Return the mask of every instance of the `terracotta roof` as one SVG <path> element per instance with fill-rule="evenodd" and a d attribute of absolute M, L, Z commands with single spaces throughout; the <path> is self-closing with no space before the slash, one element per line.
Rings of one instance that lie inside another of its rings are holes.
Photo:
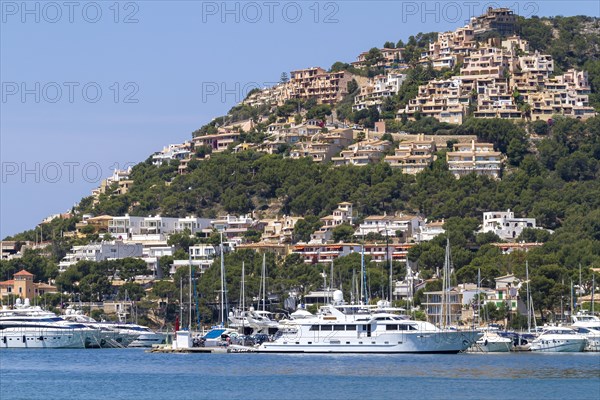
<path fill-rule="evenodd" d="M 24 270 L 19 271 L 19 272 L 14 274 L 14 276 L 34 276 L 34 275 L 23 269 Z"/>
<path fill-rule="evenodd" d="M 0 286 L 13 286 L 14 284 L 14 280 L 6 280 L 8 281 L 4 281 L 0 282 Z"/>

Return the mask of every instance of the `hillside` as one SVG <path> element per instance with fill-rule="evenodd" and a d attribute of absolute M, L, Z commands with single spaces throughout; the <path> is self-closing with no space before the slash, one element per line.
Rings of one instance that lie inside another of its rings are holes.
<path fill-rule="evenodd" d="M 398 113 L 423 93 L 423 86 L 456 77 L 466 66 L 457 63 L 452 69 L 437 69 L 418 61 L 438 33 L 412 35 L 407 42 L 387 43 L 383 49 L 404 49 L 404 79 L 397 92 L 381 101 L 380 105 L 352 110 L 368 79 L 387 71 L 380 50 L 367 52 L 365 67 L 341 62 L 322 74 L 350 73 L 346 87 L 341 89 L 335 101 L 318 103 L 314 98 L 258 104 L 260 96 L 272 96 L 274 88 L 249 93 L 246 101 L 233 107 L 226 116 L 219 117 L 194 132 L 190 144 L 185 144 L 186 158 L 157 162 L 153 155 L 128 172 L 128 190 L 120 190 L 117 181 L 94 196 L 83 198 L 68 219 L 56 219 L 44 225 L 44 234 L 53 246 L 45 251 L 29 251 L 22 259 L 0 261 L 0 277 L 8 280 L 17 269 L 28 268 L 41 280 L 57 279 L 57 264 L 71 246 L 96 242 L 103 237 L 92 230 L 82 235 L 62 235 L 74 231 L 84 214 L 179 217 L 194 216 L 212 218 L 228 213 L 237 215 L 251 213 L 259 219 L 286 215 L 302 218 L 294 233 L 297 239 L 309 240 L 311 231 L 319 227 L 319 218 L 330 214 L 342 202 L 353 203 L 357 224 L 372 215 L 414 214 L 428 220 L 446 220 L 446 234 L 413 246 L 407 255 L 425 277 L 432 277 L 443 261 L 445 238 L 449 236 L 454 259 L 455 279 L 458 283 L 475 282 L 479 268 L 486 283 L 492 286 L 494 277 L 512 273 L 523 279 L 525 259 L 530 265 L 538 307 L 550 310 L 569 293 L 563 282 L 578 279 L 578 266 L 584 266 L 584 281 L 590 281 L 592 267 L 600 267 L 600 116 L 592 116 L 593 108 L 600 111 L 600 41 L 599 20 L 587 17 L 518 19 L 518 32 L 534 50 L 553 56 L 555 70 L 544 78 L 551 82 L 574 68 L 587 71 L 591 93 L 582 89 L 578 95 L 590 97 L 584 119 L 551 113 L 546 120 L 528 118 L 527 95 L 511 89 L 504 104 L 514 105 L 519 118 L 477 118 L 477 92 L 468 98 L 462 123 L 452 123 L 419 113 Z M 393 154 L 405 133 L 453 135 L 454 139 L 437 148 L 435 162 L 417 174 L 406 174 L 381 159 L 363 166 L 347 165 L 335 166 L 332 161 L 316 162 L 309 157 L 292 157 L 299 143 L 313 142 L 339 131 L 351 132 L 353 144 L 372 137 L 391 143 L 386 155 Z M 549 230 L 526 230 L 514 240 L 544 244 L 527 252 L 504 254 L 490 243 L 499 242 L 498 236 L 474 233 L 480 225 L 483 211 L 509 210 L 536 220 L 539 226 Z M 501 180 L 473 173 L 456 179 L 445 158 L 461 137 L 472 134 L 502 154 Z M 282 259 L 269 256 L 271 289 L 282 295 L 290 288 L 316 289 L 322 281 L 320 267 L 307 265 L 295 254 Z M 139 266 L 118 262 L 114 264 L 70 266 L 56 281 L 90 300 L 93 293 L 114 293 L 102 269 L 135 271 Z M 257 289 L 260 260 L 251 250 L 227 255 L 229 295 L 236 296 L 242 260 L 249 264 L 251 290 Z M 200 282 L 203 315 L 211 315 L 209 294 L 217 290 L 217 263 L 206 271 L 207 279 Z M 211 242 L 214 238 L 180 235 L 168 239 L 177 249 L 176 255 L 165 261 L 186 260 L 189 244 Z M 274 138 L 273 129 L 285 131 L 293 127 L 316 131 L 298 142 L 285 142 Z M 374 296 L 385 297 L 385 276 L 374 261 L 368 265 Z M 340 283 L 350 288 L 356 255 L 336 261 Z M 236 139 L 222 149 L 206 144 L 213 135 L 231 135 Z M 4 239 L 21 242 L 37 240 L 36 229 Z M 127 290 L 142 299 L 145 292 L 132 281 L 134 273 L 128 274 Z M 173 299 L 179 288 L 161 283 L 156 291 Z M 505 35 L 490 31 L 483 40 L 506 39 Z M 396 264 L 396 274 L 403 277 L 405 265 Z M 176 283 L 186 270 L 181 268 L 174 278 Z M 90 277 L 82 290 L 76 283 Z M 282 76 L 281 89 L 286 87 L 288 77 Z M 252 231 L 244 240 L 257 241 Z"/>

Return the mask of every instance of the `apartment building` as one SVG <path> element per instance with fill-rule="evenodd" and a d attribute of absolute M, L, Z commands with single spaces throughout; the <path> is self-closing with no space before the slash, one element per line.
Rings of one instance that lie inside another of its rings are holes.
<path fill-rule="evenodd" d="M 374 67 L 393 68 L 398 68 L 404 66 L 403 51 L 406 49 L 402 48 L 383 48 L 379 50 L 382 57 L 381 61 L 372 66 Z M 367 67 L 367 57 L 370 51 L 366 51 L 358 55 L 356 61 L 351 64 L 356 68 L 363 68 Z"/>
<path fill-rule="evenodd" d="M 152 164 L 158 166 L 169 162 L 172 160 L 177 160 L 181 161 L 190 157 L 192 145 L 191 142 L 186 142 L 182 144 L 171 144 L 164 147 L 160 152 L 155 152 L 152 156 Z"/>
<path fill-rule="evenodd" d="M 480 232 L 483 233 L 492 232 L 499 236 L 502 240 L 513 240 L 522 234 L 523 229 L 530 228 L 536 229 L 536 222 L 534 218 L 516 218 L 513 212 L 510 209 L 505 212 L 496 211 L 483 213 L 483 224 Z"/>
<path fill-rule="evenodd" d="M 309 264 L 326 263 L 330 264 L 331 262 L 340 257 L 346 256 L 352 253 L 360 252 L 362 247 L 358 244 L 352 243 L 324 244 L 318 243 L 310 243 L 308 244 L 298 244 L 292 247 L 292 253 L 300 255 L 305 263 Z"/>
<path fill-rule="evenodd" d="M 405 240 L 414 235 L 417 231 L 422 222 L 422 218 L 412 215 L 406 215 L 401 213 L 397 215 L 367 216 L 358 227 L 354 234 L 355 237 L 364 238 L 371 233 L 378 234 L 390 238 L 396 238 L 400 232 Z"/>
<path fill-rule="evenodd" d="M 59 271 L 63 272 L 69 267 L 82 260 L 98 262 L 113 259 L 119 259 L 131 257 L 143 257 L 143 245 L 140 243 L 125 243 L 119 240 L 113 241 L 106 241 L 79 246 L 73 246 L 69 252 L 59 263 Z"/>
<path fill-rule="evenodd" d="M 517 25 L 517 21 L 516 16 L 512 10 L 508 8 L 497 8 L 489 7 L 486 13 L 480 16 L 471 18 L 469 26 L 471 26 L 475 35 L 480 35 L 489 31 L 496 31 L 502 35 L 511 35 L 516 31 Z"/>
<path fill-rule="evenodd" d="M 389 155 L 385 157 L 384 161 L 388 163 L 393 169 L 399 169 L 405 174 L 416 174 L 429 167 L 436 158 L 435 154 L 436 150 L 436 145 L 434 139 L 427 139 L 421 134 L 414 140 L 403 141 L 399 143 L 394 155 Z"/>
<path fill-rule="evenodd" d="M 332 72 L 328 72 L 319 67 L 305 69 L 292 71 L 289 83 L 290 90 L 289 94 L 290 98 L 306 100 L 314 97 L 319 104 L 334 104 L 340 101 L 348 92 L 347 88 L 348 84 L 352 79 L 352 75 L 346 71 Z"/>
<path fill-rule="evenodd" d="M 311 236 L 311 243 L 323 243 L 331 239 L 333 229 L 339 225 L 346 224 L 352 225 L 353 221 L 353 205 L 349 202 L 341 202 L 331 215 L 324 217 L 320 219 L 323 225 L 320 229 L 314 232 Z"/>
<path fill-rule="evenodd" d="M 361 86 L 359 94 L 355 98 L 355 103 L 352 110 L 357 111 L 375 106 L 379 108 L 386 98 L 390 97 L 397 93 L 400 89 L 407 76 L 407 74 L 391 73 L 386 75 L 379 75 L 369 80 L 366 85 Z"/>
<path fill-rule="evenodd" d="M 163 217 L 159 215 L 146 217 L 132 216 L 127 215 L 112 217 L 112 220 L 108 222 L 108 232 L 114 237 L 118 239 L 138 241 L 166 241 L 169 235 L 175 233 L 181 233 L 187 230 L 193 235 L 200 232 L 211 225 L 211 220 L 206 218 L 198 218 L 194 216 L 189 216 L 181 218 L 177 218 Z"/>
<path fill-rule="evenodd" d="M 240 216 L 227 214 L 227 215 L 220 216 L 216 219 L 211 221 L 211 228 L 203 229 L 208 235 L 214 230 L 223 234 L 224 239 L 232 239 L 241 238 L 245 232 L 254 227 L 257 223 L 251 214 L 242 215 Z"/>
<path fill-rule="evenodd" d="M 591 88 L 589 84 L 587 72 L 572 69 L 561 75 L 547 79 L 544 83 L 544 88 L 540 91 L 536 93 L 531 93 L 527 95 L 527 100 L 531 105 L 531 116 L 532 120 L 547 120 L 556 114 L 563 115 L 574 118 L 587 119 L 597 115 L 596 111 L 589 103 L 589 95 L 591 92 Z"/>
<path fill-rule="evenodd" d="M 302 217 L 295 217 L 285 215 L 272 219 L 262 219 L 259 221 L 264 227 L 262 237 L 263 242 L 277 243 L 290 243 L 293 239 L 293 233 L 295 225 Z"/>
<path fill-rule="evenodd" d="M 284 104 L 286 100 L 290 98 L 290 85 L 287 83 L 281 83 L 269 88 L 265 88 L 249 95 L 242 103 L 253 107 L 268 106 L 276 106 Z"/>
<path fill-rule="evenodd" d="M 485 46 L 475 50 L 471 51 L 469 55 L 464 58 L 464 62 L 461 68 L 461 75 L 463 79 L 484 78 L 501 78 L 508 74 L 510 63 L 512 56 L 508 51 L 502 48 Z"/>
<path fill-rule="evenodd" d="M 362 166 L 378 162 L 385 154 L 392 145 L 390 141 L 382 140 L 369 139 L 351 145 L 346 149 L 341 151 L 339 157 L 332 157 L 331 159 L 335 166 L 349 165 Z"/>
<path fill-rule="evenodd" d="M 454 31 L 444 32 L 440 32 L 436 41 L 429 44 L 429 49 L 421 54 L 420 61 L 421 65 L 426 66 L 431 63 L 432 67 L 437 70 L 446 68 L 450 69 L 455 67 L 458 63 L 462 61 L 464 56 L 469 54 L 471 50 L 476 48 L 477 43 L 474 38 L 474 31 L 468 24 L 467 26 L 459 28 Z"/>
<path fill-rule="evenodd" d="M 415 242 L 420 243 L 425 241 L 429 241 L 441 234 L 445 234 L 445 230 L 443 227 L 445 223 L 443 219 L 438 221 L 425 221 L 425 223 L 420 225 L 415 235 L 414 236 Z"/>
<path fill-rule="evenodd" d="M 103 180 L 98 188 L 92 190 L 91 194 L 94 198 L 94 203 L 97 203 L 99 195 L 107 193 L 110 189 L 112 194 L 126 194 L 133 183 L 133 180 L 130 179 L 131 167 L 126 168 L 128 169 L 115 169 L 110 177 Z"/>
<path fill-rule="evenodd" d="M 455 78 L 456 79 L 438 80 L 429 81 L 426 85 L 419 86 L 419 91 L 416 98 L 409 101 L 405 108 L 398 111 L 397 116 L 398 120 L 404 117 L 414 120 L 417 113 L 424 117 L 432 117 L 438 119 L 439 121 L 454 124 L 462 124 L 468 106 L 470 102 L 470 92 L 464 89 L 461 79 Z"/>
<path fill-rule="evenodd" d="M 240 133 L 231 131 L 229 132 L 219 133 L 210 135 L 198 136 L 193 138 L 194 147 L 205 146 L 211 148 L 212 152 L 216 153 L 221 152 L 227 150 L 230 145 L 234 144 L 239 142 Z"/>
<path fill-rule="evenodd" d="M 453 151 L 447 153 L 447 161 L 449 169 L 457 179 L 471 173 L 475 173 L 479 175 L 485 175 L 495 179 L 499 179 L 502 165 L 502 153 L 493 150 L 493 144 L 489 143 L 478 143 L 472 141 L 469 143 L 458 143 L 453 145 Z"/>

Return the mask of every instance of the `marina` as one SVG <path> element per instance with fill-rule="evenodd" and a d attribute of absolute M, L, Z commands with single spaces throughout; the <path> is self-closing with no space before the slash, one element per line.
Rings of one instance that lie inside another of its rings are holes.
<path fill-rule="evenodd" d="M 529 353 L 434 355 L 333 355 L 287 354 L 149 354 L 141 349 L 129 349 L 29 351 L 16 349 L 1 353 L 0 384 L 0 399 L 41 400 L 66 397 L 91 399 L 110 398 L 115 400 L 137 398 L 152 400 L 166 398 L 226 399 L 280 398 L 314 399 L 352 399 L 365 396 L 384 398 L 411 397 L 433 399 L 463 398 L 468 399 L 566 399 L 577 393 L 577 399 L 598 399 L 599 381 L 598 353 L 548 354 Z M 76 386 L 76 393 L 69 392 Z"/>

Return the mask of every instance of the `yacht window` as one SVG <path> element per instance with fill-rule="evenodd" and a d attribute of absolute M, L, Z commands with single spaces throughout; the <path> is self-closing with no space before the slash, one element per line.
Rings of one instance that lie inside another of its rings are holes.
<path fill-rule="evenodd" d="M 386 330 L 398 330 L 398 325 L 393 324 L 390 324 L 386 325 Z"/>
<path fill-rule="evenodd" d="M 319 325 L 311 325 L 310 329 L 308 330 L 313 331 L 318 331 L 319 329 Z"/>
<path fill-rule="evenodd" d="M 401 324 L 400 326 L 399 324 L 399 329 L 402 330 L 417 330 L 416 326 L 414 325 L 405 324 Z"/>
<path fill-rule="evenodd" d="M 356 331 L 356 325 L 346 325 L 346 331 Z"/>
<path fill-rule="evenodd" d="M 345 330 L 345 326 L 343 325 L 335 325 L 333 327 L 335 332 L 336 331 L 343 331 Z"/>
<path fill-rule="evenodd" d="M 333 329 L 332 330 L 332 325 L 321 325 L 321 331 L 332 331 Z"/>

